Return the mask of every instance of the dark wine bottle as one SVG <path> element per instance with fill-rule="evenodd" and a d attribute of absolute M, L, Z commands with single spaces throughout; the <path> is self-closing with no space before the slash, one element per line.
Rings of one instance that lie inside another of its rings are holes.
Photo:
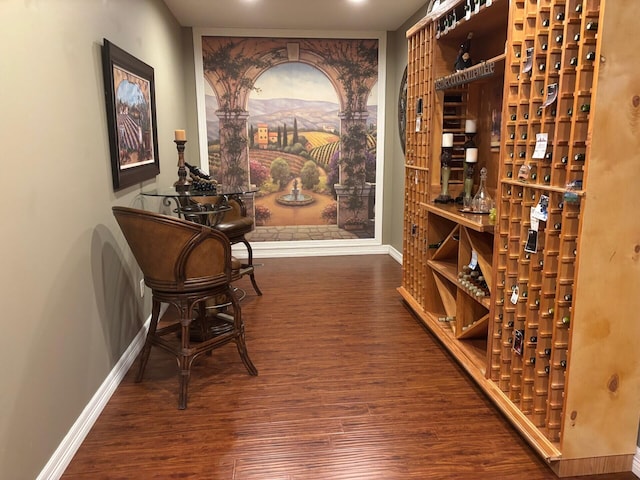
<path fill-rule="evenodd" d="M 548 27 L 550 25 L 550 21 L 549 18 L 545 18 L 542 22 L 542 26 L 544 27 Z"/>
<path fill-rule="evenodd" d="M 570 302 L 572 301 L 572 294 L 567 294 L 564 296 L 564 300 Z"/>
<path fill-rule="evenodd" d="M 561 368 L 565 369 L 567 365 L 567 361 L 565 360 L 561 360 L 559 363 Z"/>
<path fill-rule="evenodd" d="M 526 156 L 526 151 L 520 151 L 519 154 L 519 158 L 525 158 Z"/>
<path fill-rule="evenodd" d="M 572 57 L 570 60 L 570 65 L 575 66 L 577 66 L 578 62 L 577 57 Z"/>
<path fill-rule="evenodd" d="M 561 159 L 561 163 L 565 165 L 568 163 L 568 156 L 563 156 Z"/>
<path fill-rule="evenodd" d="M 560 63 L 559 61 L 555 63 L 554 67 L 556 70 L 560 70 L 561 68 L 561 61 Z"/>
<path fill-rule="evenodd" d="M 549 374 L 550 371 L 550 367 L 549 366 L 545 366 L 544 371 L 547 374 Z"/>
<path fill-rule="evenodd" d="M 193 176 L 201 178 L 207 180 L 211 180 L 211 179 L 210 175 L 209 175 L 201 169 L 199 167 L 190 165 L 189 163 L 185 162 L 185 165 L 189 171 Z"/>
<path fill-rule="evenodd" d="M 527 138 L 527 134 L 526 132 L 521 135 L 522 140 L 526 140 Z"/>
<path fill-rule="evenodd" d="M 530 357 L 529 361 L 531 365 L 535 365 L 536 359 L 535 357 Z"/>
<path fill-rule="evenodd" d="M 580 33 L 578 33 L 574 35 L 574 40 L 575 42 L 579 42 L 580 40 Z"/>
<path fill-rule="evenodd" d="M 585 154 L 583 153 L 579 153 L 574 156 L 574 160 L 578 162 L 579 161 L 584 161 L 585 159 Z"/>
<path fill-rule="evenodd" d="M 554 225 L 554 229 L 556 230 L 560 230 L 561 228 L 561 224 L 560 222 L 556 222 Z"/>
<path fill-rule="evenodd" d="M 562 324 L 566 326 L 569 326 L 570 324 L 570 317 L 568 316 L 564 316 L 562 319 Z"/>
<path fill-rule="evenodd" d="M 589 51 L 585 56 L 588 61 L 593 61 L 596 59 L 596 55 L 594 51 Z"/>
<path fill-rule="evenodd" d="M 575 8 L 576 13 L 582 13 L 582 3 L 578 3 Z"/>
<path fill-rule="evenodd" d="M 541 50 L 544 51 L 546 51 L 548 49 L 548 45 L 547 43 L 543 43 L 541 46 Z"/>
<path fill-rule="evenodd" d="M 563 36 L 564 35 L 560 34 L 556 36 L 555 40 L 557 44 L 562 44 L 563 40 Z"/>
<path fill-rule="evenodd" d="M 545 160 L 549 162 L 552 161 L 552 156 L 553 158 L 552 152 L 547 152 L 545 155 Z"/>
<path fill-rule="evenodd" d="M 516 114 L 512 114 L 510 118 L 511 118 L 512 121 L 515 121 L 517 118 Z"/>
<path fill-rule="evenodd" d="M 592 22 L 588 22 L 586 25 L 586 30 L 590 31 L 597 32 L 598 28 L 598 22 L 594 21 Z"/>
<path fill-rule="evenodd" d="M 515 134 L 513 131 L 510 135 L 510 139 L 512 140 L 515 139 Z"/>
<path fill-rule="evenodd" d="M 565 17 L 564 12 L 559 12 L 556 17 L 556 20 L 560 21 L 564 21 Z"/>
<path fill-rule="evenodd" d="M 537 343 L 537 336 L 531 336 L 530 338 L 530 342 L 533 343 Z"/>
<path fill-rule="evenodd" d="M 544 181 L 545 183 L 549 183 L 550 181 L 550 175 L 548 174 L 547 173 L 544 177 Z"/>
<path fill-rule="evenodd" d="M 573 108 L 570 107 L 567 111 L 567 115 L 570 116 L 572 116 L 573 112 Z"/>
<path fill-rule="evenodd" d="M 524 114 L 523 116 L 525 120 L 528 120 L 529 116 L 529 115 L 528 113 L 524 113 Z"/>
<path fill-rule="evenodd" d="M 546 356 L 550 356 L 551 354 L 551 349 L 549 348 L 545 348 L 544 351 L 544 355 Z"/>
<path fill-rule="evenodd" d="M 542 63 L 538 66 L 539 71 L 541 71 L 541 72 L 546 70 L 546 64 Z"/>
<path fill-rule="evenodd" d="M 590 104 L 582 104 L 580 108 L 582 112 L 586 113 L 590 112 Z"/>

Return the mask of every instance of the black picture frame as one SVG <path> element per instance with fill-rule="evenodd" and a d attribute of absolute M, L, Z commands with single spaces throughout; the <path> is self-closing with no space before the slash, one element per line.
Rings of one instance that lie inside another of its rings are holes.
<path fill-rule="evenodd" d="M 110 148 L 113 183 L 113 187 L 116 191 L 155 177 L 160 173 L 158 151 L 154 73 L 153 68 L 105 39 L 102 48 L 102 54 L 106 109 Z"/>

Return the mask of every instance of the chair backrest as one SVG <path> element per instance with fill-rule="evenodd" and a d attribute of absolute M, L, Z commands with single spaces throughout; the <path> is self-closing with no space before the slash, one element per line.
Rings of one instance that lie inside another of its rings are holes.
<path fill-rule="evenodd" d="M 145 284 L 152 289 L 167 292 L 186 292 L 199 291 L 230 283 L 231 279 L 231 248 L 228 238 L 223 234 L 213 229 L 177 218 L 127 207 L 112 207 L 113 213 L 121 229 L 144 276 Z"/>

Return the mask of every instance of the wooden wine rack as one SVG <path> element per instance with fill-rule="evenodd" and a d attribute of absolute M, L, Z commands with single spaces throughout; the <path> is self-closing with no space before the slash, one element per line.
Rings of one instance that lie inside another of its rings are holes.
<path fill-rule="evenodd" d="M 640 400 L 640 366 L 634 344 L 640 336 L 639 322 L 632 320 L 640 309 L 640 223 L 632 209 L 624 210 L 617 196 L 630 186 L 640 159 L 640 86 L 630 79 L 638 77 L 640 69 L 630 58 L 640 47 L 634 19 L 640 18 L 640 4 L 601 0 L 444 0 L 408 31 L 408 98 L 405 179 L 405 230 L 402 297 L 560 477 L 630 470 L 636 442 Z M 475 175 L 484 165 L 489 171 L 488 185 L 497 210 L 493 223 L 488 216 L 461 213 L 458 205 L 433 203 L 440 192 L 440 155 L 442 133 L 455 134 L 449 191 L 454 198 L 463 189 L 464 127 L 466 118 L 477 118 L 479 157 Z M 487 295 L 468 290 L 459 278 L 473 251 L 487 282 Z M 469 32 L 473 32 L 471 54 L 476 64 L 465 72 L 451 72 L 458 48 Z M 539 222 L 535 249 L 528 242 L 536 226 L 531 214 L 543 197 L 548 200 L 546 221 Z M 491 129 L 496 130 L 496 88 L 501 92 L 498 101 L 500 145 L 489 141 Z M 546 143 L 537 137 L 546 133 Z"/>

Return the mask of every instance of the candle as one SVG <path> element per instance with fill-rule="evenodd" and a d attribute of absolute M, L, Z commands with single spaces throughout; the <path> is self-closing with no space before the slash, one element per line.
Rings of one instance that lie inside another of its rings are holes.
<path fill-rule="evenodd" d="M 442 147 L 452 147 L 453 145 L 453 133 L 445 133 L 443 134 L 442 143 Z"/>
<path fill-rule="evenodd" d="M 465 152 L 465 161 L 468 163 L 476 163 L 477 161 L 478 154 L 478 150 L 479 149 L 471 147 L 473 148 L 467 148 Z"/>
<path fill-rule="evenodd" d="M 476 133 L 476 120 L 472 119 L 467 119 L 465 122 L 465 133 Z"/>
<path fill-rule="evenodd" d="M 175 140 L 178 141 L 186 141 L 186 134 L 185 130 L 175 130 L 174 134 L 175 136 Z"/>

